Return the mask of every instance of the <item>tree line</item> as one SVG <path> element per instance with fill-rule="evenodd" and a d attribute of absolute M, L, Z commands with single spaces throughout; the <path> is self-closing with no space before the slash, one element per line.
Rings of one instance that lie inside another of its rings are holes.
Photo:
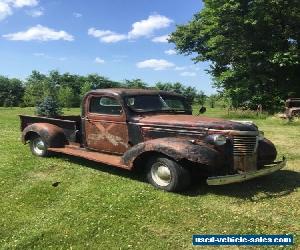
<path fill-rule="evenodd" d="M 62 74 L 58 71 L 54 70 L 46 74 L 34 70 L 24 81 L 15 78 L 11 78 L 0 76 L 0 106 L 9 107 L 15 106 L 28 107 L 36 106 L 48 97 L 58 102 L 61 106 L 66 108 L 79 107 L 82 99 L 85 94 L 92 89 L 111 88 L 152 88 L 161 90 L 172 91 L 184 95 L 190 104 L 196 102 L 203 106 L 206 99 L 206 96 L 203 91 L 197 91 L 196 87 L 186 86 L 178 82 L 157 82 L 152 87 L 140 79 L 124 80 L 123 82 L 113 81 L 106 77 L 96 74 L 91 74 L 84 76 L 75 74 L 65 73 Z"/>
<path fill-rule="evenodd" d="M 176 31 L 171 34 L 169 41 L 175 44 L 178 53 L 194 56 L 194 62 L 207 61 L 211 63 L 209 71 L 212 76 L 215 87 L 221 90 L 224 97 L 230 101 L 230 106 L 237 108 L 246 104 L 251 108 L 262 105 L 263 109 L 272 112 L 277 111 L 282 105 L 283 100 L 289 97 L 300 97 L 300 0 L 274 0 L 270 1 L 264 0 L 203 0 L 205 6 L 186 24 L 177 26 Z"/>

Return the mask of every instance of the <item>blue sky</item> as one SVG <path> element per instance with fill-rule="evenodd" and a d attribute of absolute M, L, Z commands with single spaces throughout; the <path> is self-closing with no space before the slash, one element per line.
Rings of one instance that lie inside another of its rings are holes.
<path fill-rule="evenodd" d="M 211 85 L 211 80 L 205 71 L 208 67 L 207 63 L 194 64 L 189 57 L 175 54 L 173 44 L 165 42 L 168 34 L 175 30 L 177 24 L 183 24 L 190 20 L 194 14 L 204 6 L 200 0 L 116 0 L 86 1 L 78 0 L 68 1 L 56 0 L 52 1 L 40 0 L 0 0 L 0 74 L 12 77 L 26 78 L 34 68 L 46 74 L 49 70 L 56 69 L 62 72 L 68 72 L 80 74 L 96 73 L 117 80 L 140 78 L 150 84 L 160 81 L 181 82 L 186 85 L 194 86 L 208 94 L 215 92 Z"/>

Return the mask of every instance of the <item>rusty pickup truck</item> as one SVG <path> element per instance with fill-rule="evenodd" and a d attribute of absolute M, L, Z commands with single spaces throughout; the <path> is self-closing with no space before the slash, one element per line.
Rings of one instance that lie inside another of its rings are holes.
<path fill-rule="evenodd" d="M 300 98 L 290 98 L 286 100 L 285 105 L 285 112 L 284 114 L 285 118 L 291 119 L 295 117 L 300 117 Z"/>
<path fill-rule="evenodd" d="M 250 122 L 234 121 L 192 115 L 192 109 L 183 96 L 169 92 L 153 90 L 129 89 L 100 89 L 88 92 L 83 99 L 81 116 L 64 116 L 53 118 L 20 115 L 23 144 L 29 143 L 31 151 L 35 155 L 44 157 L 54 152 L 80 157 L 97 162 L 130 170 L 141 168 L 146 170 L 147 180 L 156 187 L 168 191 L 178 191 L 188 188 L 195 173 L 201 173 L 207 180 L 208 185 L 221 185 L 243 181 L 272 173 L 284 167 L 287 159 L 275 162 L 277 152 L 273 143 L 264 137 L 263 133 L 259 131 L 256 125 Z"/>

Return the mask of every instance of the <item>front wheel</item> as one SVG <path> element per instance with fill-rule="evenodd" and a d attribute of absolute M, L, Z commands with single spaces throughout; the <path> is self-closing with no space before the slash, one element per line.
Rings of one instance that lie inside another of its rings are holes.
<path fill-rule="evenodd" d="M 44 157 L 48 156 L 49 155 L 49 151 L 47 150 L 47 146 L 44 140 L 39 136 L 34 136 L 30 141 L 30 148 L 32 153 L 37 156 Z"/>
<path fill-rule="evenodd" d="M 191 182 L 190 174 L 188 170 L 176 162 L 166 157 L 155 157 L 149 160 L 148 167 L 147 180 L 154 186 L 158 188 L 163 190 L 172 192 L 179 191 L 183 190 L 189 186 Z"/>

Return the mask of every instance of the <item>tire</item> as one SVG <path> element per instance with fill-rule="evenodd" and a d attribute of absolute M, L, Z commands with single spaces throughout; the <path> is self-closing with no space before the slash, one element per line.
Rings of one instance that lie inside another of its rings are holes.
<path fill-rule="evenodd" d="M 147 176 L 148 181 L 155 187 L 166 191 L 173 192 L 181 191 L 189 187 L 191 183 L 191 179 L 190 172 L 185 168 L 173 160 L 166 157 L 155 157 L 150 159 L 147 165 L 148 169 Z"/>
<path fill-rule="evenodd" d="M 47 150 L 47 146 L 45 142 L 42 138 L 43 137 L 38 136 L 34 136 L 30 141 L 30 147 L 32 154 L 40 157 L 44 157 L 49 156 L 49 151 Z"/>

